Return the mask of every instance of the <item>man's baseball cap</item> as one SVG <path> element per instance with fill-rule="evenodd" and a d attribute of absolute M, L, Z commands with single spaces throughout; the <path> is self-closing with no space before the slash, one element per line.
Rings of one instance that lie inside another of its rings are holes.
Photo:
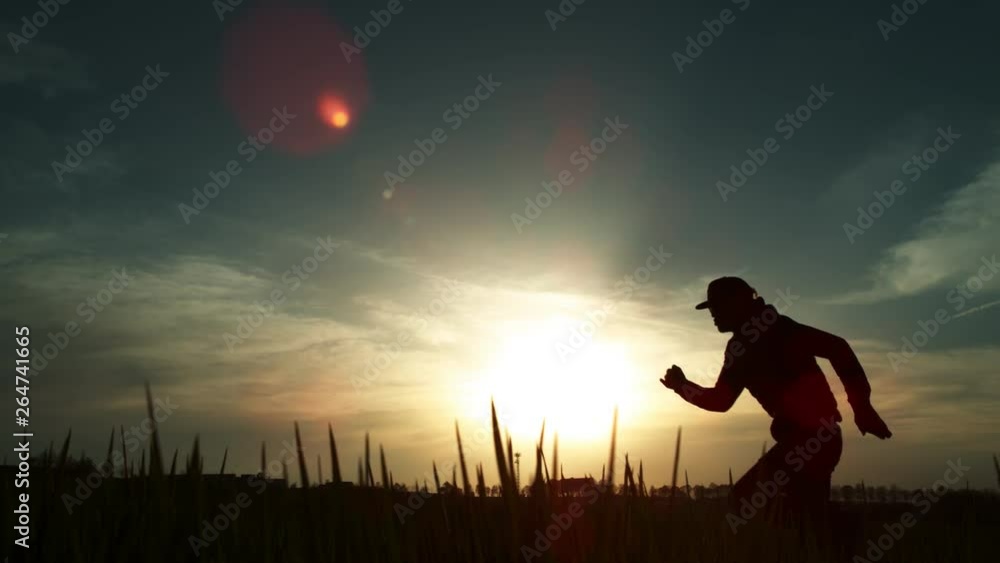
<path fill-rule="evenodd" d="M 706 309 L 713 304 L 717 305 L 725 303 L 731 303 L 743 301 L 752 301 L 758 297 L 756 290 L 751 287 L 747 282 L 740 278 L 728 276 L 715 279 L 709 283 L 707 291 L 707 300 L 696 305 L 696 309 L 701 310 Z"/>

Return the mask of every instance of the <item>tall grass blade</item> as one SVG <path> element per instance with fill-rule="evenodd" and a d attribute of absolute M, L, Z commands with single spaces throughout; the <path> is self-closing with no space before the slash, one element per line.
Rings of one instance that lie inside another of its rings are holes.
<path fill-rule="evenodd" d="M 366 432 L 365 439 L 365 464 L 366 476 L 365 485 L 369 487 L 374 487 L 374 477 L 370 460 L 370 441 L 369 434 Z"/>
<path fill-rule="evenodd" d="M 998 487 L 1000 487 L 1000 458 L 999 460 L 996 454 L 994 454 L 993 459 L 994 467 L 997 475 L 997 479 Z"/>
<path fill-rule="evenodd" d="M 114 428 L 112 427 L 109 440 L 105 462 L 108 468 L 113 468 L 112 463 L 112 457 L 114 438 Z"/>
<path fill-rule="evenodd" d="M 301 488 L 307 488 L 310 486 L 304 454 L 304 450 L 301 439 L 299 427 L 296 421 L 294 425 L 298 463 L 300 471 Z"/>
<path fill-rule="evenodd" d="M 559 464 L 558 449 L 558 432 L 555 432 L 553 436 L 553 452 L 552 456 L 553 462 L 553 475 L 551 480 L 555 481 L 554 496 L 560 496 L 561 492 L 561 479 L 565 478 L 562 476 L 561 467 Z"/>
<path fill-rule="evenodd" d="M 679 465 L 679 459 L 681 447 L 681 443 L 682 427 L 678 427 L 678 431 L 676 441 L 671 483 L 671 500 L 672 500 L 677 489 L 677 481 Z"/>
<path fill-rule="evenodd" d="M 617 438 L 618 414 L 618 407 L 616 406 L 614 411 L 613 420 L 611 442 L 609 456 L 609 461 L 607 465 L 607 475 L 605 485 L 610 485 L 612 493 L 613 491 L 615 470 L 615 465 Z M 604 473 L 602 469 L 602 481 L 604 481 Z"/>
<path fill-rule="evenodd" d="M 512 441 L 509 433 L 506 433 L 507 451 L 508 471 L 513 483 L 513 488 L 515 495 L 519 493 L 519 483 L 517 474 L 515 470 L 513 449 L 512 448 Z"/>
<path fill-rule="evenodd" d="M 542 463 L 542 447 L 541 442 L 536 446 L 536 469 L 531 486 L 532 494 L 534 496 L 539 496 L 544 489 L 544 481 Z"/>
<path fill-rule="evenodd" d="M 157 420 L 154 415 L 154 405 L 148 380 L 145 384 L 147 407 L 147 413 L 152 427 L 152 431 L 150 447 L 150 477 L 163 477 L 163 464 L 160 445 L 158 426 Z"/>
<path fill-rule="evenodd" d="M 382 484 L 384 489 L 389 490 L 390 486 L 389 482 L 388 471 L 383 446 L 380 444 L 379 448 L 380 452 L 380 463 Z"/>
<path fill-rule="evenodd" d="M 267 478 L 266 450 L 266 442 L 262 441 L 261 445 L 260 466 L 260 472 L 263 477 Z"/>
<path fill-rule="evenodd" d="M 477 464 L 476 470 L 477 484 L 477 494 L 483 499 L 486 495 L 486 488 L 482 464 Z"/>
<path fill-rule="evenodd" d="M 643 463 L 640 459 L 640 462 L 638 476 L 639 481 L 638 483 L 639 491 L 639 495 L 645 497 L 646 495 L 646 489 L 644 477 L 644 472 Z"/>
<path fill-rule="evenodd" d="M 200 439 L 198 435 L 196 435 L 194 441 L 187 471 L 188 475 L 195 477 L 201 477 L 203 468 L 200 448 Z"/>
<path fill-rule="evenodd" d="M 57 468 L 61 471 L 66 465 L 68 457 L 68 453 L 71 440 L 72 433 L 72 429 L 70 429 L 65 439 L 61 450 Z"/>
<path fill-rule="evenodd" d="M 333 484 L 339 484 L 342 482 L 342 478 L 336 444 L 332 428 L 332 424 L 328 424 L 328 430 L 329 444 L 331 456 L 331 461 L 333 477 Z"/>
<path fill-rule="evenodd" d="M 472 490 L 467 469 L 467 466 L 462 445 L 458 422 L 456 419 L 455 424 L 455 431 L 460 463 L 462 472 L 462 479 L 463 491 L 465 495 L 472 495 Z"/>
<path fill-rule="evenodd" d="M 634 485 L 632 482 L 632 472 L 627 452 L 625 455 L 625 462 L 623 480 L 623 488 L 626 496 L 631 495 L 633 491 Z"/>
<path fill-rule="evenodd" d="M 493 434 L 494 450 L 499 476 L 500 484 L 505 494 L 509 494 L 513 488 L 512 481 L 508 473 L 508 465 L 505 457 L 502 439 L 501 439 L 499 426 L 496 413 L 495 405 L 491 399 L 492 430 Z"/>

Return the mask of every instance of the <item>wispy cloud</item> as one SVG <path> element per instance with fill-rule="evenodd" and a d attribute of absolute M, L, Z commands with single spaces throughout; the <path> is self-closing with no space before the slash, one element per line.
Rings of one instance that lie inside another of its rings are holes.
<path fill-rule="evenodd" d="M 846 206 L 850 209 L 869 198 L 873 190 L 884 190 L 895 180 L 901 176 L 901 167 L 906 161 L 926 147 L 928 142 L 928 131 L 933 131 L 932 123 L 922 116 L 910 116 L 896 123 L 893 130 L 879 136 L 877 141 L 867 147 L 862 158 L 833 180 L 827 192 L 822 196 L 826 203 L 838 206 Z"/>
<path fill-rule="evenodd" d="M 837 304 L 872 303 L 915 294 L 973 275 L 983 256 L 989 257 L 997 253 L 996 241 L 1000 240 L 1000 161 L 992 163 L 970 183 L 957 190 L 930 216 L 921 222 L 912 237 L 889 248 L 872 270 L 870 288 L 835 297 L 828 302 Z"/>
<path fill-rule="evenodd" d="M 39 90 L 45 98 L 49 98 L 67 90 L 87 90 L 94 89 L 96 85 L 90 76 L 88 70 L 89 62 L 86 57 L 55 45 L 34 41 L 29 48 L 18 54 L 5 54 L 0 57 L 0 84 L 14 84 Z"/>
<path fill-rule="evenodd" d="M 993 307 L 1000 304 L 1000 299 L 992 302 L 988 303 L 969 309 L 958 314 L 952 318 L 958 318 L 982 311 Z"/>

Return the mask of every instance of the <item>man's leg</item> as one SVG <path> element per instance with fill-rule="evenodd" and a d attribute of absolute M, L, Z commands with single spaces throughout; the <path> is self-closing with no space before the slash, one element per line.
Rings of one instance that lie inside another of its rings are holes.
<path fill-rule="evenodd" d="M 830 496 L 832 475 L 842 453 L 842 437 L 838 428 L 827 441 L 821 441 L 812 436 L 803 436 L 795 441 L 809 457 L 801 456 L 804 464 L 797 466 L 799 470 L 795 472 L 789 486 L 789 498 L 793 511 L 800 522 L 805 536 L 815 541 L 821 548 L 826 549 L 830 544 Z"/>
<path fill-rule="evenodd" d="M 778 499 L 783 493 L 783 487 L 778 483 L 784 480 L 778 472 L 783 471 L 786 476 L 791 472 L 785 460 L 788 451 L 784 444 L 778 443 L 771 448 L 735 483 L 729 496 L 730 510 L 739 511 L 748 503 L 756 510 L 756 516 L 760 517 L 761 513 L 771 513 L 775 511 Z"/>

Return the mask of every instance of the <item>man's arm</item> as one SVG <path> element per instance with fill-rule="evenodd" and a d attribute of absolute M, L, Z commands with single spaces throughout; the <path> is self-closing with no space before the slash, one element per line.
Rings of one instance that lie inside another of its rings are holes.
<path fill-rule="evenodd" d="M 847 341 L 840 337 L 809 326 L 799 324 L 801 343 L 814 356 L 824 358 L 830 361 L 837 375 L 843 383 L 849 402 L 853 408 L 870 404 L 871 388 L 863 368 Z"/>
<path fill-rule="evenodd" d="M 799 325 L 801 344 L 815 356 L 828 359 L 842 382 L 855 415 L 855 421 L 862 434 L 870 433 L 882 439 L 891 437 L 892 433 L 870 403 L 871 388 L 863 368 L 849 344 L 842 338 L 805 325 Z"/>
<path fill-rule="evenodd" d="M 705 410 L 716 412 L 725 412 L 730 409 L 743 391 L 743 387 L 730 382 L 731 377 L 727 377 L 726 368 L 723 369 L 715 386 L 710 388 L 701 386 L 688 380 L 681 369 L 675 365 L 668 369 L 664 377 L 661 381 L 666 387 L 673 390 L 688 402 Z"/>

